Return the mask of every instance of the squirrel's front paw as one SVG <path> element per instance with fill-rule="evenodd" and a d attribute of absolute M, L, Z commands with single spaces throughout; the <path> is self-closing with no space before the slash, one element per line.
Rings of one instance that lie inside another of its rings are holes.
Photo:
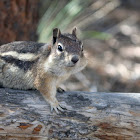
<path fill-rule="evenodd" d="M 64 111 L 62 107 L 61 106 L 58 101 L 54 101 L 56 102 L 50 102 L 51 110 L 52 113 L 53 111 L 53 110 L 58 114 L 60 113 L 58 112 L 63 112 Z"/>

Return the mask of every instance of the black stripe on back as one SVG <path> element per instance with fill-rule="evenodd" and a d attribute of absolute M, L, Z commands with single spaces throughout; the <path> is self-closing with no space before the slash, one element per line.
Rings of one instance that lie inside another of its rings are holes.
<path fill-rule="evenodd" d="M 13 64 L 19 68 L 25 70 L 23 71 L 27 71 L 30 70 L 35 63 L 36 61 L 37 63 L 37 59 L 33 61 L 26 61 L 17 59 L 12 57 L 13 56 L 7 55 L 5 56 L 1 56 L 1 59 L 8 63 Z"/>
<path fill-rule="evenodd" d="M 29 41 L 17 41 L 15 42 L 14 42 L 2 45 L 1 47 L 0 45 L 0 51 L 2 52 L 15 51 L 19 53 L 31 53 L 38 54 L 40 49 L 44 44 L 45 46 L 45 43 L 40 43 Z"/>

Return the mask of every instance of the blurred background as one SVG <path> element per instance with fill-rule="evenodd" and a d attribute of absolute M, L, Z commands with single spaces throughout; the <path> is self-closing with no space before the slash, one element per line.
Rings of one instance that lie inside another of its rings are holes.
<path fill-rule="evenodd" d="M 62 32 L 70 32 L 74 26 L 78 27 L 78 34 L 79 38 L 83 40 L 86 53 L 88 60 L 88 64 L 85 70 L 73 76 L 65 83 L 64 88 L 66 84 L 66 90 L 81 90 L 97 92 L 140 92 L 140 0 L 60 0 L 62 1 L 56 0 L 0 0 L 0 44 L 2 44 L 17 40 L 30 40 L 34 41 L 51 43 L 52 29 L 57 27 L 61 29 Z"/>

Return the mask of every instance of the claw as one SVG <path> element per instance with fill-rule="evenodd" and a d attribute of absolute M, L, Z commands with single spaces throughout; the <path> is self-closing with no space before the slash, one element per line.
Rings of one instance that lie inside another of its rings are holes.
<path fill-rule="evenodd" d="M 59 87 L 57 88 L 57 92 L 62 93 L 66 92 L 65 91 L 65 90 Z"/>
<path fill-rule="evenodd" d="M 60 112 L 64 112 L 63 108 L 59 105 L 57 106 L 51 106 L 51 112 L 53 112 L 53 109 L 58 115 L 59 113 Z"/>
<path fill-rule="evenodd" d="M 57 114 L 59 114 L 59 112 L 56 106 L 54 109 Z"/>
<path fill-rule="evenodd" d="M 67 108 L 61 105 L 58 105 L 62 108 L 60 109 L 63 109 L 63 111 Z"/>
<path fill-rule="evenodd" d="M 64 112 L 63 108 L 60 107 L 62 106 L 58 106 L 58 109 L 63 112 Z"/>
<path fill-rule="evenodd" d="M 51 112 L 53 112 L 53 107 L 51 105 Z"/>

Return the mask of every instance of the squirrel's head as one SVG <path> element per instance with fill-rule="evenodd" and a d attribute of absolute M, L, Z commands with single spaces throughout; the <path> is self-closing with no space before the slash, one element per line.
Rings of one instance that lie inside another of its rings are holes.
<path fill-rule="evenodd" d="M 58 28 L 54 28 L 56 29 L 53 29 L 53 44 L 51 50 L 51 52 L 50 57 L 51 55 L 50 62 L 56 63 L 54 64 L 59 66 L 57 67 L 61 67 L 61 68 L 71 72 L 74 73 L 78 71 L 79 71 L 84 68 L 86 64 L 86 60 L 84 54 L 83 48 L 83 44 L 77 37 L 76 33 L 76 29 L 75 27 L 72 31 L 72 33 L 67 33 L 62 34 L 60 30 Z"/>

